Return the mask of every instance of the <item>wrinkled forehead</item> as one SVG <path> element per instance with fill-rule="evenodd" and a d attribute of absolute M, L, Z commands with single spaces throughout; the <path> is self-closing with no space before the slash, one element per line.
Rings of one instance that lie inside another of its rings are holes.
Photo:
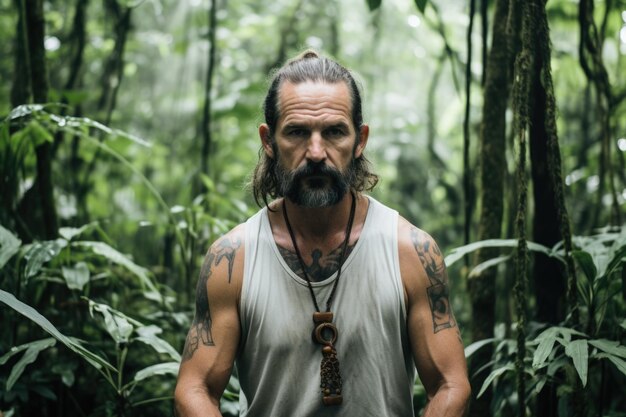
<path fill-rule="evenodd" d="M 321 81 L 307 81 L 300 83 L 293 83 L 289 81 L 285 81 L 281 86 L 279 90 L 277 105 L 280 116 L 279 121 L 296 114 L 309 115 L 333 115 L 346 117 L 351 121 L 352 101 L 349 88 L 345 82 L 328 83 Z"/>

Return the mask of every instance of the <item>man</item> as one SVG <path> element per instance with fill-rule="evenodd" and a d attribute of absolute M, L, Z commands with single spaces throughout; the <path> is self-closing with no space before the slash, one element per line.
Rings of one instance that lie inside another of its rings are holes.
<path fill-rule="evenodd" d="M 447 276 L 441 253 L 431 237 L 361 191 L 372 189 L 377 180 L 363 155 L 370 129 L 363 123 L 359 90 L 350 72 L 333 61 L 310 51 L 285 64 L 275 75 L 264 103 L 265 123 L 258 128 L 263 150 L 251 182 L 256 200 L 266 204 L 255 216 L 217 240 L 208 251 L 198 281 L 195 317 L 185 344 L 175 397 L 178 416 L 221 416 L 218 405 L 235 363 L 241 387 L 241 416 L 261 417 L 356 416 L 395 417 L 413 416 L 413 387 L 416 367 L 429 399 L 424 416 L 463 416 L 470 392 L 462 343 L 449 303 Z"/>

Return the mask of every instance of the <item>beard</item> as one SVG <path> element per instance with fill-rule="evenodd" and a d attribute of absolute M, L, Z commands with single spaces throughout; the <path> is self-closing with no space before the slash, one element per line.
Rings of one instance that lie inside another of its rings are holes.
<path fill-rule="evenodd" d="M 340 202 L 349 190 L 355 175 L 354 158 L 344 172 L 328 166 L 323 162 L 318 163 L 307 161 L 306 165 L 292 171 L 287 171 L 278 160 L 275 166 L 275 173 L 278 185 L 279 195 L 286 197 L 297 205 L 310 208 L 319 208 L 332 206 Z"/>

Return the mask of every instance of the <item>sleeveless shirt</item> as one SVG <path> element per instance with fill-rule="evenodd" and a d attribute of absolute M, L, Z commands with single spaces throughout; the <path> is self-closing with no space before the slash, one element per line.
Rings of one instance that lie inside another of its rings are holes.
<path fill-rule="evenodd" d="M 335 344 L 343 383 L 343 403 L 338 406 L 323 406 L 320 387 L 321 346 L 312 341 L 314 308 L 306 281 L 295 274 L 283 259 L 273 238 L 266 206 L 246 222 L 244 275 L 240 304 L 241 340 L 236 365 L 241 387 L 240 399 L 241 417 L 356 417 L 398 417 L 413 416 L 413 389 L 415 369 L 406 328 L 406 309 L 398 259 L 397 212 L 368 197 L 370 202 L 365 222 L 360 237 L 344 264 L 331 308 L 338 331 L 338 338 Z M 312 285 L 320 308 L 324 308 L 337 274 Z"/>

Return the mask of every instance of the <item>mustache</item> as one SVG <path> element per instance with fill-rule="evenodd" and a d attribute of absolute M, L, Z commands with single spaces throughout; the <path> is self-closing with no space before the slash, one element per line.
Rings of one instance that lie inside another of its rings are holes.
<path fill-rule="evenodd" d="M 307 161 L 306 165 L 295 170 L 291 173 L 292 181 L 298 181 L 311 176 L 326 176 L 335 179 L 341 178 L 341 173 L 336 169 L 329 166 L 324 162 L 317 162 Z"/>

